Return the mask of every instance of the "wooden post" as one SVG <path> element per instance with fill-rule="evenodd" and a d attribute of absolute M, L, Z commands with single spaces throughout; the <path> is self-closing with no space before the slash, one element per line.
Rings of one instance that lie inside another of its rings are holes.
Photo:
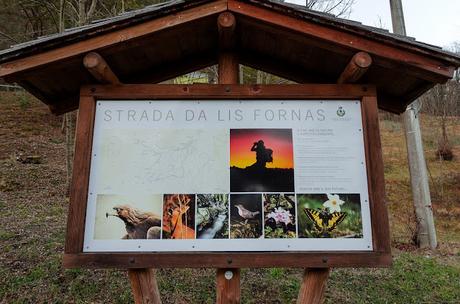
<path fill-rule="evenodd" d="M 216 301 L 217 304 L 227 304 L 231 303 L 233 304 L 240 303 L 241 292 L 240 289 L 240 269 L 229 269 L 221 268 L 217 270 L 216 283 L 216 294 L 217 292 Z"/>
<path fill-rule="evenodd" d="M 239 64 L 237 56 L 234 51 L 234 48 L 236 41 L 234 33 L 235 32 L 236 22 L 235 18 L 233 14 L 229 12 L 224 12 L 219 15 L 218 19 L 219 45 L 220 50 L 218 63 L 219 67 L 219 84 L 239 84 Z"/>
<path fill-rule="evenodd" d="M 156 279 L 155 273 L 153 269 L 144 268 L 142 269 L 128 269 L 128 275 L 131 282 L 133 296 L 136 304 L 157 304 L 161 303 L 160 295 Z M 121 84 L 119 79 L 104 59 L 104 58 L 97 53 L 91 52 L 84 57 L 83 64 L 98 82 L 105 84 L 117 85 Z"/>
<path fill-rule="evenodd" d="M 234 52 L 234 48 L 235 40 L 234 33 L 236 25 L 236 21 L 234 15 L 229 12 L 224 12 L 219 15 L 217 22 L 219 34 L 219 49 L 220 47 L 218 64 L 219 84 L 239 84 L 239 63 L 236 55 Z M 234 268 L 222 268 L 217 269 L 216 278 L 216 303 L 221 304 L 233 304 L 240 303 L 240 297 L 241 293 L 240 288 L 240 269 Z"/>
<path fill-rule="evenodd" d="M 129 269 L 128 274 L 131 284 L 134 300 L 136 304 L 161 304 L 160 295 L 156 279 L 154 270 L 146 268 L 144 269 Z"/>
<path fill-rule="evenodd" d="M 308 269 L 305 269 L 303 280 L 299 293 L 297 301 L 297 304 L 319 304 L 323 303 L 326 284 L 329 275 L 330 269 L 328 268 L 312 268 Z"/>

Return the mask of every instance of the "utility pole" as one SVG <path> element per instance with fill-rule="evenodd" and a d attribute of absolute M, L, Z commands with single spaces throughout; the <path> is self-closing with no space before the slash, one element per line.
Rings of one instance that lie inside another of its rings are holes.
<path fill-rule="evenodd" d="M 424 153 L 419 120 L 418 118 L 419 102 L 415 101 L 408 106 L 403 116 L 405 134 L 412 191 L 417 224 L 417 242 L 420 248 L 425 248 L 429 247 L 433 249 L 437 247 L 436 229 L 435 228 L 431 201 L 426 163 Z M 390 0 L 391 11 L 393 28 L 393 32 L 400 35 L 406 35 L 404 16 L 401 0 Z"/>

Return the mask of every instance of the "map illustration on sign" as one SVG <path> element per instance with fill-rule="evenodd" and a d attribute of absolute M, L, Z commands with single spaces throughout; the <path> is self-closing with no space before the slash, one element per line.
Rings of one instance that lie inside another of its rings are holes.
<path fill-rule="evenodd" d="M 84 252 L 112 252 L 225 251 L 313 251 L 372 250 L 372 236 L 360 102 L 351 100 L 333 101 L 272 100 L 258 101 L 97 101 L 84 242 Z"/>

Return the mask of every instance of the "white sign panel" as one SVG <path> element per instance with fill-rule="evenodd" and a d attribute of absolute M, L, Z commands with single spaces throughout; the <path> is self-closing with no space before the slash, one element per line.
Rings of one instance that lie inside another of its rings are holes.
<path fill-rule="evenodd" d="M 153 101 L 98 101 L 96 109 L 86 221 L 84 247 L 84 252 L 107 252 L 223 251 L 372 251 L 372 239 L 368 191 L 360 101 L 340 100 L 329 101 L 313 100 L 174 100 L 157 100 Z"/>

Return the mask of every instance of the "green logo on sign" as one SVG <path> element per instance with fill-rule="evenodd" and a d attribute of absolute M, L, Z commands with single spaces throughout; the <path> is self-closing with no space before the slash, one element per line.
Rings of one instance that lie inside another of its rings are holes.
<path fill-rule="evenodd" d="M 340 106 L 339 107 L 337 111 L 337 115 L 340 117 L 346 116 L 345 115 L 346 113 L 344 109 Z"/>

